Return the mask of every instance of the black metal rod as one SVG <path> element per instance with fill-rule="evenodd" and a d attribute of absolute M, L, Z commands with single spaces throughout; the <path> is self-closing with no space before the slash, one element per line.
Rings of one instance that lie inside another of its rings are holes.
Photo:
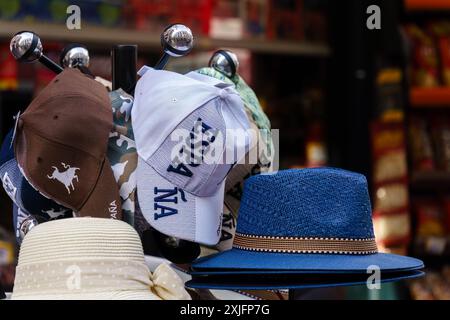
<path fill-rule="evenodd" d="M 40 62 L 45 66 L 57 74 L 61 73 L 63 70 L 63 68 L 51 60 L 46 56 L 44 55 L 42 55 L 39 59 Z"/>
<path fill-rule="evenodd" d="M 164 53 L 161 57 L 159 61 L 156 64 L 154 68 L 154 69 L 158 70 L 162 70 L 167 64 L 169 60 L 170 57 L 171 56 L 166 53 Z"/>
<path fill-rule="evenodd" d="M 94 76 L 93 74 L 90 70 L 90 69 L 85 66 L 79 65 L 77 65 L 76 68 L 77 68 L 84 74 L 92 78 L 95 78 L 95 74 Z"/>
<path fill-rule="evenodd" d="M 136 77 L 137 69 L 136 71 L 137 55 L 137 45 L 117 45 L 113 47 L 111 52 L 112 56 L 112 86 L 114 90 L 121 88 L 126 92 L 132 94 L 133 92 L 133 87 L 136 82 Z"/>

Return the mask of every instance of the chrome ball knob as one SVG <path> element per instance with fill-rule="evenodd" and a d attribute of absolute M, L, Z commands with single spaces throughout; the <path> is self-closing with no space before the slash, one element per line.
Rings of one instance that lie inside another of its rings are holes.
<path fill-rule="evenodd" d="M 10 42 L 10 50 L 15 59 L 20 61 L 31 62 L 37 60 L 41 57 L 43 53 L 43 49 L 41 41 L 39 37 L 34 33 L 30 31 L 24 31 L 18 33 L 14 35 Z"/>
<path fill-rule="evenodd" d="M 164 52 L 173 57 L 180 57 L 185 55 L 189 53 L 192 49 L 194 44 L 194 40 L 192 32 L 187 26 L 180 24 L 173 24 L 165 29 L 161 35 L 161 44 L 163 47 Z"/>
<path fill-rule="evenodd" d="M 217 50 L 212 56 L 209 62 L 209 66 L 220 72 L 228 77 L 232 77 L 236 74 L 239 67 L 239 62 L 236 54 L 231 51 L 227 50 Z"/>
<path fill-rule="evenodd" d="M 70 68 L 81 67 L 89 67 L 90 60 L 89 51 L 84 47 L 80 45 L 73 45 L 64 50 L 60 60 L 61 65 L 65 68 L 70 67 Z"/>

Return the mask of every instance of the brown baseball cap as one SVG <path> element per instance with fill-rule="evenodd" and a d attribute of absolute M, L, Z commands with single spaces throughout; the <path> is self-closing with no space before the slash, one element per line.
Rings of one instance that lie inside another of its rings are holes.
<path fill-rule="evenodd" d="M 80 216 L 91 216 L 118 219 L 122 217 L 119 192 L 111 166 L 106 156 L 109 134 L 112 128 L 112 111 L 108 95 L 104 86 L 75 69 L 66 69 L 52 80 L 39 94 L 19 118 L 14 142 L 16 159 L 26 179 L 42 194 L 67 207 L 72 209 Z"/>

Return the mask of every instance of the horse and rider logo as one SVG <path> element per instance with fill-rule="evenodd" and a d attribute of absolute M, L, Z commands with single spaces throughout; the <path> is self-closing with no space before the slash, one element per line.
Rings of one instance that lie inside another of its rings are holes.
<path fill-rule="evenodd" d="M 71 191 L 75 191 L 75 186 L 74 188 L 73 182 L 75 179 L 78 183 L 78 176 L 76 175 L 76 171 L 81 169 L 80 168 L 72 167 L 62 162 L 61 163 L 61 164 L 65 170 L 61 171 L 56 167 L 52 165 L 53 171 L 51 175 L 47 175 L 48 179 L 52 180 L 56 180 L 63 184 L 67 191 L 69 195 Z"/>

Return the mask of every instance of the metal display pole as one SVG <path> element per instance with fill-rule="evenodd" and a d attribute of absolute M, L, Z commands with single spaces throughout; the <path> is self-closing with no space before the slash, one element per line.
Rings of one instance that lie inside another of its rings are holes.
<path fill-rule="evenodd" d="M 137 78 L 136 74 L 137 74 L 136 66 L 137 60 L 137 45 L 117 45 L 113 47 L 111 52 L 112 60 L 112 85 L 114 90 L 121 88 L 127 93 L 132 94 L 133 92 L 133 88 Z"/>

